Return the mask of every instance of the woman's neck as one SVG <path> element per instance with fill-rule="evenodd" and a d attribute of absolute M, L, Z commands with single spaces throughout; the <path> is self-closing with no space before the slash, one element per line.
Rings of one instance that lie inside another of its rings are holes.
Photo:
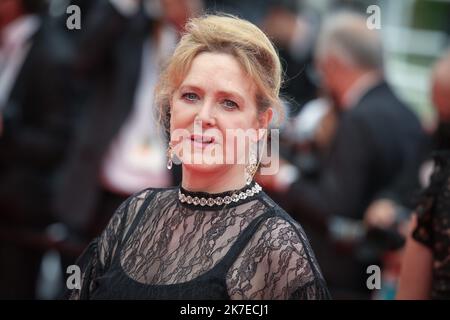
<path fill-rule="evenodd" d="M 182 177 L 182 187 L 189 191 L 198 191 L 210 193 L 219 193 L 243 188 L 246 184 L 245 177 L 245 166 L 235 165 L 225 168 L 209 172 L 205 172 L 189 169 L 183 166 Z"/>

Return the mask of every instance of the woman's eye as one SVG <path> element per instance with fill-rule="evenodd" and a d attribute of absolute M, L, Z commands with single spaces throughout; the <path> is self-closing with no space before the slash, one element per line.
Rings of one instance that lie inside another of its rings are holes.
<path fill-rule="evenodd" d="M 189 101 L 194 101 L 198 100 L 198 95 L 194 93 L 186 93 L 182 95 L 182 98 Z"/>
<path fill-rule="evenodd" d="M 238 108 L 238 105 L 233 101 L 227 99 L 223 101 L 223 104 L 225 108 L 230 109 L 234 109 Z"/>

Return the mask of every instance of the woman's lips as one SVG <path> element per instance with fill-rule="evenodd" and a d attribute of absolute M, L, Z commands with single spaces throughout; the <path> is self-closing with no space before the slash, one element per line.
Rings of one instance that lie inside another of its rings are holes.
<path fill-rule="evenodd" d="M 191 143 L 192 143 L 194 147 L 203 148 L 204 148 L 209 145 L 214 143 L 215 141 L 215 140 L 214 136 L 200 135 L 196 135 L 192 134 L 190 137 Z"/>

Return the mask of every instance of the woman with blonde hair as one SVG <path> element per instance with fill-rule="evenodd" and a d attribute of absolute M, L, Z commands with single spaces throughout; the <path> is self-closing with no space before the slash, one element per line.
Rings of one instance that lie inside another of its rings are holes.
<path fill-rule="evenodd" d="M 270 41 L 262 31 L 247 21 L 228 15 L 208 15 L 191 20 L 186 26 L 186 30 L 162 75 L 156 93 L 160 122 L 169 137 L 168 168 L 178 161 L 182 164 L 182 182 L 180 186 L 162 189 L 149 188 L 131 197 L 121 205 L 102 234 L 91 243 L 79 260 L 82 275 L 81 288 L 71 291 L 71 299 L 328 299 L 329 294 L 312 250 L 301 226 L 267 196 L 253 178 L 258 165 L 257 146 L 267 137 L 266 132 L 275 111 L 281 116 L 279 93 L 282 71 L 277 53 Z M 254 133 L 243 139 L 241 132 Z"/>
<path fill-rule="evenodd" d="M 433 137 L 433 158 L 432 173 L 426 188 L 422 192 L 420 202 L 412 216 L 410 226 L 410 230 L 405 247 L 397 294 L 396 298 L 401 300 L 438 299 L 450 299 L 450 49 L 435 63 L 432 73 L 431 90 L 431 98 L 437 114 L 436 128 Z"/>

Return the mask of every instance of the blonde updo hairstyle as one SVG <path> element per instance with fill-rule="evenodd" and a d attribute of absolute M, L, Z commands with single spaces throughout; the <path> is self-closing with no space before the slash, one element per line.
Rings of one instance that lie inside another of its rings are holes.
<path fill-rule="evenodd" d="M 243 69 L 256 84 L 257 92 L 255 99 L 259 115 L 272 106 L 277 122 L 281 122 L 284 116 L 279 94 L 282 78 L 282 73 L 280 61 L 277 52 L 268 37 L 254 24 L 231 15 L 206 15 L 190 20 L 185 27 L 185 32 L 162 73 L 155 92 L 155 99 L 157 108 L 159 123 L 164 125 L 165 133 L 169 135 L 170 121 L 170 105 L 173 94 L 183 81 L 195 57 L 204 52 L 214 52 L 231 54 L 239 62 Z"/>

